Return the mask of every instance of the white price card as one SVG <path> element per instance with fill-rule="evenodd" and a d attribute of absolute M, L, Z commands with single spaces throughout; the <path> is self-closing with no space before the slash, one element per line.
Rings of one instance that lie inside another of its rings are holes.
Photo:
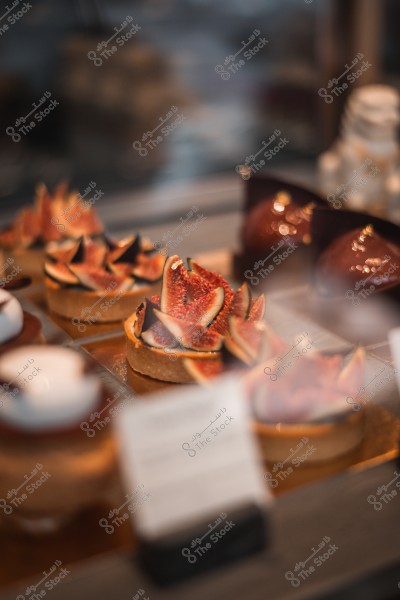
<path fill-rule="evenodd" d="M 202 388 L 191 384 L 179 389 L 177 385 L 169 392 L 152 396 L 126 408 L 116 418 L 117 433 L 120 439 L 122 469 L 127 491 L 132 492 L 140 487 L 147 492 L 147 500 L 140 503 L 135 513 L 135 526 L 139 534 L 151 540 L 180 531 L 212 515 L 252 505 L 263 509 L 272 498 L 263 480 L 260 457 L 250 427 L 250 417 L 243 385 L 237 378 L 229 376 L 212 386 Z"/>

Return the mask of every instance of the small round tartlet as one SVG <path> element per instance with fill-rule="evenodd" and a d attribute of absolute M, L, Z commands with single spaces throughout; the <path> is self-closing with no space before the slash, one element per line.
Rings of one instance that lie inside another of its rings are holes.
<path fill-rule="evenodd" d="M 30 532 L 46 532 L 57 528 L 79 511 L 96 504 L 110 492 L 110 484 L 115 485 L 116 461 L 116 450 L 111 428 L 97 429 L 95 437 L 86 435 L 81 423 L 89 420 L 89 415 L 97 415 L 101 409 L 107 406 L 107 393 L 98 377 L 92 372 L 81 355 L 69 349 L 57 346 L 24 346 L 0 356 L 0 399 L 2 406 L 0 413 L 0 495 L 6 502 L 2 519 L 5 525 L 11 524 Z M 16 499 L 22 496 L 23 502 Z"/>
<path fill-rule="evenodd" d="M 265 307 L 265 299 L 262 294 L 253 302 L 248 285 L 244 284 L 235 292 L 221 275 L 208 271 L 192 260 L 188 260 L 190 269 L 186 268 L 180 256 L 175 255 L 168 258 L 164 266 L 161 295 L 155 295 L 143 302 L 125 323 L 128 363 L 134 371 L 152 378 L 171 383 L 190 383 L 211 372 L 217 374 L 223 367 L 224 354 L 229 352 L 233 359 L 238 357 L 247 367 L 266 357 L 266 334 L 262 319 Z"/>
<path fill-rule="evenodd" d="M 84 238 L 74 242 L 70 241 L 50 246 L 47 251 L 48 257 L 44 267 L 46 276 L 45 280 L 47 300 L 50 310 L 62 317 L 72 319 L 74 323 L 109 323 L 125 320 L 145 296 L 153 294 L 159 290 L 165 259 L 161 254 L 154 252 L 154 247 L 146 240 L 141 240 L 139 235 L 117 242 L 105 237 L 95 240 Z"/>
<path fill-rule="evenodd" d="M 306 356 L 301 356 L 296 363 L 292 364 L 292 360 L 286 359 L 288 367 L 281 360 L 269 361 L 256 369 L 248 378 L 249 393 L 252 410 L 255 419 L 253 428 L 259 440 L 261 450 L 264 460 L 277 463 L 287 468 L 296 445 L 305 437 L 313 449 L 307 457 L 307 463 L 317 463 L 338 458 L 356 449 L 363 441 L 365 421 L 365 410 L 361 402 L 353 402 L 364 382 L 364 350 L 359 348 L 345 367 L 342 355 L 325 356 L 312 351 Z"/>
<path fill-rule="evenodd" d="M 23 311 L 22 307 L 16 298 L 7 291 L 0 289 L 0 355 L 21 345 L 38 343 L 41 339 L 41 323 L 35 316 Z"/>
<path fill-rule="evenodd" d="M 36 189 L 33 205 L 24 208 L 19 212 L 10 226 L 0 232 L 0 248 L 3 248 L 8 257 L 12 259 L 22 276 L 29 276 L 35 279 L 41 279 L 43 275 L 43 263 L 45 259 L 45 245 L 52 241 L 71 239 L 79 239 L 82 235 L 96 236 L 102 233 L 103 227 L 90 201 L 84 201 L 76 191 L 69 192 L 66 183 L 62 183 L 55 188 L 51 195 L 44 184 L 39 184 Z M 93 195 L 97 191 L 92 187 Z"/>

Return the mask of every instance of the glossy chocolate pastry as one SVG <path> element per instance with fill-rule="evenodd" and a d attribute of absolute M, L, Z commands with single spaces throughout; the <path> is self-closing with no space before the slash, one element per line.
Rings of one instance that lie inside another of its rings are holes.
<path fill-rule="evenodd" d="M 279 242 L 281 246 L 289 246 L 294 243 L 309 244 L 311 240 L 310 231 L 310 222 L 312 213 L 313 203 L 310 203 L 303 207 L 293 202 L 292 196 L 287 191 L 281 191 L 255 206 L 247 216 L 242 231 L 242 238 L 245 251 L 253 253 L 258 253 L 264 251 Z"/>
<path fill-rule="evenodd" d="M 370 224 L 363 228 L 353 230 L 335 240 L 322 254 L 317 265 L 317 283 L 319 290 L 322 294 L 329 294 L 350 286 L 352 290 L 368 295 L 374 292 L 390 288 L 400 283 L 400 247 L 388 242 L 374 230 L 373 226 Z"/>

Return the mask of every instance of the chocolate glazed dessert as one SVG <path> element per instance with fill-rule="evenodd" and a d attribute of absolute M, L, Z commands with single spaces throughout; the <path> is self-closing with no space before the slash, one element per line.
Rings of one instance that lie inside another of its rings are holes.
<path fill-rule="evenodd" d="M 400 226 L 370 215 L 353 211 L 329 211 L 316 209 L 313 214 L 311 225 L 315 266 L 315 286 L 320 295 L 326 298 L 341 297 L 351 301 L 355 305 L 378 293 L 384 293 L 392 298 L 400 299 Z"/>
<path fill-rule="evenodd" d="M 314 278 L 307 301 L 314 318 L 323 326 L 355 343 L 369 344 L 386 342 L 388 331 L 400 325 L 400 314 L 398 308 L 400 297 L 400 226 L 362 212 L 316 208 L 313 213 L 311 225 Z"/>
<path fill-rule="evenodd" d="M 234 273 L 238 280 L 245 278 L 249 285 L 265 287 L 272 281 L 284 285 L 289 278 L 293 286 L 293 277 L 298 277 L 302 283 L 309 273 L 309 247 L 311 240 L 311 216 L 315 207 L 324 205 L 324 201 L 312 192 L 280 180 L 259 176 L 254 176 L 246 182 L 246 194 L 244 212 L 244 220 L 241 232 L 241 252 L 234 256 Z"/>

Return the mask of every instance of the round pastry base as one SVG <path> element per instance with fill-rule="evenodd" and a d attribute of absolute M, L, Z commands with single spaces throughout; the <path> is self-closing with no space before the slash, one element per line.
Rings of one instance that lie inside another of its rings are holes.
<path fill-rule="evenodd" d="M 253 422 L 253 430 L 257 436 L 263 459 L 271 463 L 283 463 L 283 469 L 290 465 L 292 460 L 299 462 L 302 457 L 307 464 L 318 463 L 324 461 L 334 460 L 354 450 L 363 441 L 365 425 L 365 410 L 347 414 L 341 418 L 331 423 L 305 424 L 284 424 L 280 423 L 273 425 L 257 422 Z M 294 455 L 295 448 L 298 449 Z"/>
<path fill-rule="evenodd" d="M 158 293 L 160 284 L 142 286 L 134 290 L 121 293 L 120 292 L 88 291 L 81 289 L 63 287 L 49 278 L 45 278 L 47 302 L 50 310 L 65 318 L 74 319 L 78 322 L 94 324 L 121 321 L 129 317 L 145 297 Z"/>
<path fill-rule="evenodd" d="M 32 344 L 43 343 L 44 339 L 41 333 L 42 326 L 40 320 L 30 313 L 24 311 L 23 316 L 24 314 L 23 328 L 20 334 L 7 342 L 3 344 L 0 344 L 0 354 L 7 352 L 24 345 Z"/>
<path fill-rule="evenodd" d="M 134 324 L 136 320 L 135 314 L 125 322 L 125 331 L 127 342 L 127 360 L 130 367 L 135 371 L 141 374 L 161 381 L 175 383 L 193 383 L 193 379 L 184 366 L 184 359 L 189 358 L 199 360 L 213 359 L 219 360 L 220 352 L 208 352 L 186 351 L 171 349 L 166 349 L 154 348 L 146 344 L 134 335 Z"/>

